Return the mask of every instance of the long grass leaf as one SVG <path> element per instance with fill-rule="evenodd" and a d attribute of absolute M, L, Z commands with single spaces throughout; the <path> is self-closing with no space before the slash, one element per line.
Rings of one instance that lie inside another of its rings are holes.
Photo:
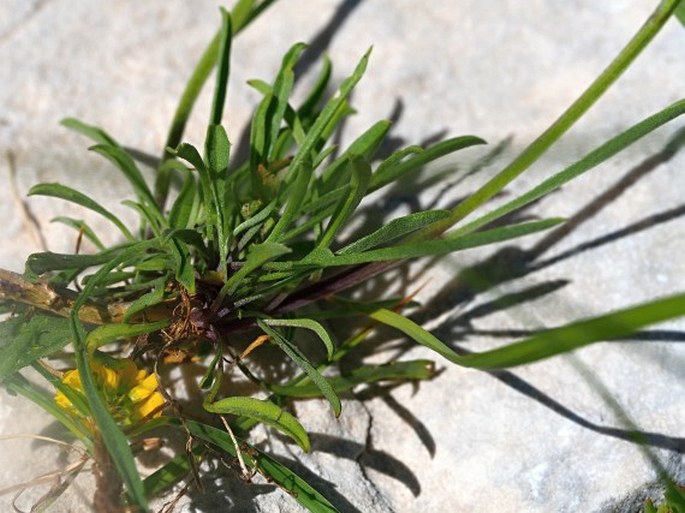
<path fill-rule="evenodd" d="M 299 503 L 313 513 L 338 513 L 337 509 L 319 492 L 295 473 L 282 464 L 252 446 L 248 446 L 250 450 L 243 452 L 243 457 L 247 466 L 251 468 L 255 468 L 286 491 Z M 175 419 L 170 420 L 178 426 L 184 425 L 191 435 L 214 445 L 234 457 L 237 455 L 234 443 L 225 431 L 188 419 L 181 422 Z"/>
<path fill-rule="evenodd" d="M 78 230 L 88 240 L 100 251 L 105 250 L 105 246 L 89 225 L 85 221 L 65 216 L 58 216 L 50 220 L 53 222 L 58 222 Z"/>
<path fill-rule="evenodd" d="M 429 210 L 415 213 L 391 220 L 391 221 L 372 233 L 361 238 L 337 251 L 337 255 L 360 253 L 402 237 L 444 218 L 448 215 L 448 211 L 444 210 Z"/>
<path fill-rule="evenodd" d="M 385 120 L 381 120 L 373 125 L 352 142 L 342 154 L 324 170 L 320 179 L 319 193 L 324 194 L 348 181 L 349 173 L 342 173 L 350 168 L 349 163 L 351 158 L 357 157 L 361 157 L 370 162 L 392 126 L 392 122 Z"/>
<path fill-rule="evenodd" d="M 131 184 L 134 191 L 140 200 L 148 203 L 150 207 L 156 206 L 154 198 L 144 179 L 142 174 L 129 154 L 120 147 L 103 144 L 91 146 L 90 150 L 102 155 L 116 165 L 121 171 Z"/>
<path fill-rule="evenodd" d="M 80 192 L 67 186 L 56 183 L 43 183 L 33 186 L 28 192 L 27 196 L 38 195 L 53 197 L 61 199 L 77 204 L 93 211 L 101 215 L 113 223 L 124 235 L 130 241 L 135 240 L 132 234 L 121 220 L 94 200 Z"/>
<path fill-rule="evenodd" d="M 327 352 L 328 358 L 332 358 L 335 348 L 329 334 L 321 324 L 311 319 L 291 319 L 286 318 L 282 319 L 263 319 L 264 324 L 274 327 L 282 326 L 307 329 L 314 332 L 321 340 L 326 348 Z"/>
<path fill-rule="evenodd" d="M 469 135 L 470 136 L 461 136 L 439 142 L 432 146 L 421 151 L 416 151 L 416 147 L 409 147 L 396 155 L 390 157 L 390 163 L 385 165 L 381 164 L 373 175 L 369 189 L 370 193 L 388 184 L 393 182 L 408 172 L 420 169 L 427 164 L 439 158 L 463 149 L 478 145 L 487 144 L 484 140 L 478 137 Z M 414 155 L 404 160 L 400 160 L 400 156 L 408 155 L 414 152 Z"/>
<path fill-rule="evenodd" d="M 340 400 L 330 384 L 328 382 L 307 359 L 296 346 L 291 343 L 278 332 L 270 327 L 261 320 L 256 321 L 262 331 L 270 337 L 276 345 L 292 359 L 305 373 L 319 389 L 321 393 L 329 402 L 336 417 L 340 415 L 342 407 Z"/>
<path fill-rule="evenodd" d="M 232 22 L 230 14 L 221 6 L 222 25 L 219 34 L 219 48 L 217 58 L 217 73 L 216 84 L 211 112 L 210 124 L 221 125 L 230 69 L 230 54 L 232 39 Z"/>
<path fill-rule="evenodd" d="M 408 243 L 359 253 L 336 255 L 324 248 L 318 248 L 300 261 L 294 263 L 295 266 L 316 266 L 323 267 L 353 265 L 374 262 L 443 255 L 454 252 L 513 239 L 548 229 L 559 224 L 565 220 L 558 218 L 552 218 L 544 220 L 527 222 L 490 229 L 457 237 L 447 237 L 440 239 Z M 280 265 L 276 264 L 268 267 L 274 270 L 284 270 L 293 264 L 285 262 Z"/>
<path fill-rule="evenodd" d="M 459 355 L 436 337 L 417 324 L 401 315 L 386 309 L 380 309 L 370 313 L 370 317 L 382 323 L 398 329 L 414 340 L 440 354 L 447 359 L 461 366 L 482 369 L 495 369 L 506 368 L 533 362 L 580 348 L 596 342 L 614 340 L 625 337 L 646 326 L 685 315 L 685 294 L 679 294 L 607 314 L 547 330 L 520 341 L 489 351 L 464 355 Z"/>
<path fill-rule="evenodd" d="M 681 0 L 662 0 L 648 19 L 620 52 L 574 103 L 565 110 L 558 119 L 529 145 L 506 167 L 452 210 L 449 218 L 439 223 L 433 231 L 439 233 L 459 222 L 501 191 L 511 182 L 519 176 L 544 154 L 550 147 L 580 119 L 623 73 L 661 29 L 679 4 Z"/>
<path fill-rule="evenodd" d="M 102 129 L 96 126 L 87 124 L 73 118 L 66 118 L 61 121 L 62 125 L 70 129 L 80 133 L 88 137 L 98 144 L 102 144 L 114 146 L 120 146 L 116 140 L 112 138 L 109 134 Z"/>
<path fill-rule="evenodd" d="M 520 208 L 546 195 L 589 170 L 604 162 L 659 127 L 685 113 L 685 100 L 681 100 L 638 123 L 600 146 L 575 163 L 545 180 L 525 193 L 469 223 L 455 229 L 450 233 L 457 234 L 462 234 L 471 232 Z"/>
<path fill-rule="evenodd" d="M 310 160 L 305 160 L 295 168 L 291 162 L 291 170 L 295 175 L 295 180 L 288 193 L 287 202 L 281 216 L 276 224 L 271 231 L 267 239 L 268 242 L 278 242 L 282 233 L 297 217 L 303 204 L 313 173 L 313 168 Z"/>
<path fill-rule="evenodd" d="M 352 74 L 343 81 L 337 94 L 331 99 L 328 102 L 308 132 L 305 139 L 291 162 L 291 169 L 298 169 L 307 160 L 312 158 L 312 153 L 330 122 L 339 114 L 340 109 L 346 105 L 346 99 L 363 75 L 367 65 L 371 49 L 369 49 L 362 58 Z"/>
<path fill-rule="evenodd" d="M 411 381 L 431 379 L 435 374 L 434 363 L 429 360 L 415 360 L 406 362 L 397 362 L 381 365 L 365 365 L 354 369 L 348 375 L 329 377 L 328 381 L 337 393 L 348 391 L 359 385 L 375 383 L 383 381 Z M 272 393 L 289 397 L 304 398 L 319 397 L 321 393 L 317 386 L 310 382 L 300 385 L 270 385 L 269 389 Z"/>
<path fill-rule="evenodd" d="M 359 204 L 365 195 L 370 183 L 371 177 L 371 168 L 364 158 L 360 157 L 351 157 L 349 163 L 352 171 L 348 194 L 337 206 L 328 224 L 317 245 L 319 247 L 328 247 L 338 233 L 344 226 Z"/>
<path fill-rule="evenodd" d="M 310 449 L 310 443 L 308 435 L 300 423 L 294 416 L 272 402 L 251 397 L 242 397 L 236 396 L 221 399 L 205 405 L 205 409 L 215 414 L 228 414 L 250 418 L 274 428 L 290 437 L 295 442 L 307 453 Z"/>
<path fill-rule="evenodd" d="M 143 241 L 127 249 L 101 267 L 85 287 L 73 305 L 69 319 L 72 336 L 74 340 L 75 358 L 85 394 L 87 398 L 94 419 L 102 437 L 105 446 L 127 489 L 133 505 L 142 511 L 148 511 L 148 507 L 144 489 L 127 437 L 120 430 L 101 397 L 90 367 L 86 340 L 87 334 L 78 318 L 78 313 L 80 309 L 87 301 L 98 283 L 98 279 L 102 278 L 118 266 L 128 264 L 134 259 L 138 259 L 140 250 L 155 245 L 157 241 Z"/>

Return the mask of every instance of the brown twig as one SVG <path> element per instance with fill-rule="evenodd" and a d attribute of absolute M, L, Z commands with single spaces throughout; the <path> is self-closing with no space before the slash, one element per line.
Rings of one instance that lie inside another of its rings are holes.
<path fill-rule="evenodd" d="M 78 294 L 68 289 L 57 290 L 44 281 L 34 283 L 27 280 L 21 275 L 8 270 L 0 269 L 0 301 L 11 302 L 25 304 L 61 317 L 68 317 Z M 79 311 L 79 319 L 84 323 L 97 324 L 123 322 L 124 315 L 130 304 L 129 302 L 113 303 L 102 305 L 90 302 L 84 305 Z M 149 321 L 161 320 L 171 317 L 176 301 L 158 305 L 145 311 L 145 319 Z"/>

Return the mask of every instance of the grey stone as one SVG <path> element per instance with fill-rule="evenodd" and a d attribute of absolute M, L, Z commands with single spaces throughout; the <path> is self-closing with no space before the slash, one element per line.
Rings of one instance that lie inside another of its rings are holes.
<path fill-rule="evenodd" d="M 562 357 L 497 374 L 460 369 L 419 347 L 404 348 L 402 358 L 434 358 L 443 372 L 431 382 L 400 387 L 386 397 L 346 402 L 342 418 L 335 421 L 320 401 L 297 405 L 305 426 L 316 434 L 313 454 L 305 455 L 271 436 L 263 439 L 284 457 L 319 477 L 341 511 L 396 512 L 488 510 L 502 512 L 635 511 L 646 492 L 657 492 L 655 473 L 639 447 L 626 439 L 633 424 L 649 434 L 650 452 L 682 480 L 685 414 L 682 401 L 685 370 L 682 320 L 660 325 L 649 341 L 599 344 Z M 447 168 L 462 172 L 513 133 L 515 138 L 491 164 L 455 189 L 428 188 L 417 197 L 415 183 L 397 191 L 384 203 L 387 215 L 435 201 L 444 207 L 498 170 L 557 117 L 574 100 L 628 40 L 654 7 L 654 1 L 571 1 L 421 2 L 378 0 L 336 2 L 294 0 L 279 3 L 235 41 L 227 120 L 231 139 L 238 141 L 259 96 L 244 84 L 248 78 L 272 78 L 283 52 L 295 41 L 314 42 L 313 53 L 326 49 L 333 60 L 336 80 L 343 79 L 370 44 L 374 46 L 370 66 L 353 99 L 359 113 L 346 124 L 343 145 L 376 120 L 398 114 L 391 136 L 406 145 L 448 135 L 473 133 L 490 141 L 490 147 L 456 154 L 428 170 L 427 177 Z M 126 145 L 159 156 L 176 102 L 192 67 L 218 25 L 217 3 L 171 0 L 80 2 L 73 0 L 4 1 L 0 7 L 0 59 L 5 71 L 0 87 L 0 177 L 8 184 L 7 149 L 15 153 L 20 193 L 39 181 L 61 181 L 90 193 L 132 223 L 135 217 L 118 203 L 130 190 L 114 169 L 85 149 L 89 142 L 57 125 L 69 115 L 102 126 Z M 685 271 L 681 191 L 683 152 L 651 170 L 633 171 L 633 183 L 585 222 L 538 257 L 549 264 L 527 274 L 515 266 L 522 252 L 470 251 L 394 275 L 393 287 L 406 293 L 430 279 L 418 297 L 428 306 L 415 315 L 444 340 L 477 351 L 502 343 L 497 332 L 538 329 L 638 303 L 683 290 Z M 543 160 L 512 185 L 512 192 L 527 189 L 644 117 L 682 97 L 684 71 L 682 26 L 671 21 L 635 64 Z M 650 156 L 660 152 L 683 122 L 675 121 L 535 206 L 535 215 L 571 217 Z M 210 485 L 208 497 L 186 499 L 180 511 L 297 511 L 292 499 L 262 482 L 250 488 L 237 479 L 223 478 Z M 40 249 L 19 213 L 9 187 L 0 187 L 0 265 L 19 271 L 27 254 Z M 1 441 L 0 488 L 56 468 L 56 453 L 43 444 Z M 117 239 L 107 222 L 62 202 L 33 197 L 29 203 L 53 252 L 73 249 L 75 232 L 47 221 L 56 215 L 84 216 L 108 242 Z M 0 433 L 52 433 L 53 425 L 27 402 L 0 395 Z M 489 260 L 496 271 L 508 264 L 514 277 L 473 295 L 464 285 L 465 270 Z M 92 483 L 86 471 L 76 487 L 55 506 L 55 511 L 87 511 Z M 504 295 L 556 287 L 560 290 L 507 309 L 488 309 L 488 304 Z M 186 135 L 190 141 L 201 142 L 211 97 L 204 94 Z M 530 250 L 541 237 L 524 239 L 517 247 Z M 0 511 L 11 510 L 7 496 L 0 498 Z M 41 492 L 21 498 L 25 509 Z M 611 406 L 614 400 L 630 422 Z M 313 79 L 314 65 L 303 81 Z"/>

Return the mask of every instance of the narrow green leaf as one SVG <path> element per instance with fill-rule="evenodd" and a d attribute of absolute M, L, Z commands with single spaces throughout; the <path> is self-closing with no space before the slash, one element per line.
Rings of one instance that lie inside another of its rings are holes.
<path fill-rule="evenodd" d="M 322 187 L 320 191 L 324 193 L 341 184 L 348 180 L 342 171 L 349 169 L 349 164 L 350 158 L 361 157 L 370 162 L 392 126 L 392 122 L 385 120 L 381 120 L 373 125 L 360 136 L 352 142 L 346 150 L 322 172 L 321 183 Z"/>
<path fill-rule="evenodd" d="M 502 190 L 535 162 L 565 133 L 580 119 L 623 73 L 664 26 L 680 2 L 680 0 L 661 0 L 647 20 L 613 60 L 595 79 L 581 95 L 563 112 L 560 117 L 528 146 L 505 168 L 453 209 L 449 218 L 438 225 L 437 232 L 449 228 L 469 215 L 483 204 Z"/>
<path fill-rule="evenodd" d="M 349 164 L 352 169 L 351 178 L 348 195 L 338 205 L 317 245 L 319 247 L 328 247 L 332 242 L 334 238 L 344 226 L 365 195 L 370 183 L 371 177 L 371 166 L 361 157 L 351 157 Z"/>
<path fill-rule="evenodd" d="M 283 326 L 308 329 L 316 333 L 326 347 L 328 358 L 332 358 L 335 348 L 335 347 L 328 333 L 320 323 L 310 319 L 263 319 L 264 324 L 274 327 Z"/>
<path fill-rule="evenodd" d="M 87 255 L 61 254 L 49 252 L 35 253 L 28 256 L 26 263 L 26 273 L 29 275 L 40 275 L 50 271 L 74 269 L 83 269 L 109 262 L 114 257 L 127 248 L 137 245 L 139 243 L 134 243 L 111 248 L 94 255 Z"/>
<path fill-rule="evenodd" d="M 85 221 L 64 216 L 58 216 L 50 220 L 53 222 L 59 222 L 75 229 L 82 233 L 85 237 L 87 239 L 95 245 L 97 249 L 101 251 L 105 249 L 104 245 L 95 233 Z"/>
<path fill-rule="evenodd" d="M 173 257 L 175 265 L 175 275 L 176 281 L 182 285 L 187 290 L 189 294 L 195 294 L 196 288 L 195 273 L 195 269 L 192 263 L 190 253 L 185 242 L 173 236 L 168 242 L 167 245 Z"/>
<path fill-rule="evenodd" d="M 294 85 L 294 74 L 293 69 L 301 54 L 307 46 L 303 43 L 296 43 L 287 51 L 282 60 L 281 66 L 273 87 L 273 99 L 275 102 L 272 115 L 268 121 L 267 125 L 269 132 L 269 146 L 267 156 L 272 160 L 276 158 L 276 154 L 274 150 L 280 128 L 288 105 L 288 101 Z"/>
<path fill-rule="evenodd" d="M 448 215 L 448 211 L 444 210 L 431 210 L 411 214 L 391 220 L 391 221 L 372 233 L 359 239 L 336 252 L 337 255 L 349 254 L 362 252 L 392 241 L 404 236 L 444 218 Z"/>
<path fill-rule="evenodd" d="M 210 240 L 214 240 L 217 236 L 215 228 L 217 225 L 217 208 L 215 202 L 215 197 L 214 188 L 211 175 L 197 149 L 189 143 L 184 143 L 179 145 L 175 152 L 176 155 L 190 163 L 199 174 L 203 199 L 205 203 L 205 209 L 207 217 L 206 221 L 208 226 L 214 228 L 209 231 Z"/>
<path fill-rule="evenodd" d="M 487 144 L 484 140 L 475 136 L 462 136 L 442 141 L 420 152 L 416 152 L 416 147 L 409 147 L 390 157 L 391 161 L 385 165 L 381 164 L 373 175 L 369 189 L 370 193 L 388 184 L 393 182 L 406 173 L 412 171 L 417 170 L 429 163 L 439 158 L 454 152 L 476 145 Z M 401 157 L 413 153 L 415 154 L 411 157 L 401 161 Z"/>
<path fill-rule="evenodd" d="M 270 327 L 261 320 L 257 320 L 257 324 L 264 333 L 270 336 L 274 343 L 296 363 L 319 389 L 324 397 L 328 400 L 336 417 L 340 415 L 342 407 L 340 400 L 330 384 L 316 369 L 301 352 L 300 350 L 286 339 L 277 331 Z"/>
<path fill-rule="evenodd" d="M 685 113 L 685 99 L 677 102 L 638 123 L 590 152 L 585 157 L 547 179 L 525 193 L 469 223 L 457 228 L 451 234 L 463 234 L 471 232 L 504 216 L 546 195 L 589 170 L 604 162 L 659 127 Z"/>
<path fill-rule="evenodd" d="M 276 205 L 275 200 L 265 206 L 260 210 L 235 227 L 233 231 L 233 236 L 235 237 L 239 235 L 243 232 L 250 228 L 263 222 L 273 211 Z"/>
<path fill-rule="evenodd" d="M 163 302 L 165 297 L 165 292 L 167 281 L 166 276 L 154 281 L 154 288 L 149 292 L 141 296 L 130 304 L 125 313 L 123 318 L 124 322 L 128 322 L 133 317 L 150 307 L 159 304 Z"/>
<path fill-rule="evenodd" d="M 140 257 L 141 250 L 154 245 L 156 241 L 144 241 L 131 246 L 102 266 L 84 288 L 74 304 L 69 318 L 69 322 L 74 343 L 76 363 L 86 396 L 94 419 L 101 434 L 105 446 L 126 487 L 133 506 L 144 512 L 149 510 L 143 485 L 127 438 L 121 431 L 112 417 L 99 392 L 90 367 L 86 339 L 87 335 L 78 317 L 79 310 L 90 297 L 93 291 L 98 285 L 98 280 L 106 275 L 119 266 L 123 266 Z"/>
<path fill-rule="evenodd" d="M 674 12 L 674 13 L 676 17 L 685 28 L 685 1 L 681 0 Z"/>
<path fill-rule="evenodd" d="M 295 442 L 307 453 L 310 449 L 310 443 L 308 435 L 300 423 L 295 417 L 272 402 L 251 397 L 241 397 L 236 396 L 222 399 L 205 405 L 205 409 L 215 414 L 230 414 L 250 418 L 270 426 L 289 436 Z"/>
<path fill-rule="evenodd" d="M 169 320 L 164 320 L 152 323 L 142 323 L 136 324 L 116 323 L 106 324 L 99 326 L 88 333 L 85 340 L 89 354 L 92 354 L 96 349 L 114 341 L 138 336 L 155 332 L 160 330 L 168 326 L 170 322 Z"/>
<path fill-rule="evenodd" d="M 287 202 L 284 210 L 278 221 L 267 238 L 267 242 L 274 242 L 278 241 L 281 234 L 297 217 L 306 196 L 311 178 L 313 174 L 313 168 L 310 160 L 304 160 L 298 167 L 294 168 L 291 162 L 291 172 L 295 173 L 295 181 L 289 190 Z"/>
<path fill-rule="evenodd" d="M 348 391 L 358 385 L 376 383 L 382 381 L 410 381 L 431 379 L 435 375 L 434 364 L 429 360 L 415 360 L 404 362 L 397 362 L 381 365 L 365 365 L 355 369 L 347 375 L 330 377 L 328 381 L 337 393 Z M 300 385 L 270 385 L 269 390 L 273 393 L 283 396 L 301 398 L 319 397 L 321 393 L 317 386 L 310 382 Z"/>
<path fill-rule="evenodd" d="M 331 121 L 340 115 L 340 110 L 346 106 L 346 99 L 361 78 L 366 68 L 371 50 L 370 48 L 362 58 L 352 74 L 343 81 L 337 94 L 329 100 L 307 134 L 305 139 L 291 162 L 291 170 L 299 170 L 306 160 L 312 159 L 312 153 Z"/>
<path fill-rule="evenodd" d="M 54 197 L 75 203 L 86 208 L 98 213 L 116 225 L 128 240 L 132 241 L 134 238 L 132 234 L 124 224 L 113 214 L 107 210 L 98 203 L 84 194 L 69 187 L 56 183 L 44 183 L 33 186 L 28 192 L 28 196 L 39 195 Z"/>
<path fill-rule="evenodd" d="M 436 337 L 412 321 L 390 310 L 380 309 L 368 314 L 375 320 L 398 329 L 416 341 L 440 354 L 447 359 L 461 366 L 482 369 L 501 369 L 529 363 L 574 350 L 596 342 L 614 340 L 625 337 L 646 326 L 685 315 L 685 294 L 679 294 L 622 310 L 547 330 L 523 340 L 493 350 L 460 356 Z"/>
<path fill-rule="evenodd" d="M 222 19 L 219 40 L 219 49 L 217 59 L 217 73 L 210 124 L 217 125 L 221 124 L 228 83 L 230 68 L 230 54 L 232 39 L 232 22 L 230 14 L 222 6 L 220 8 Z"/>
<path fill-rule="evenodd" d="M 265 242 L 252 246 L 245 263 L 241 268 L 226 281 L 220 292 L 220 297 L 224 297 L 227 295 L 232 296 L 240 285 L 242 280 L 252 272 L 264 265 L 266 263 L 292 251 L 284 245 L 271 242 Z"/>
<path fill-rule="evenodd" d="M 98 144 L 102 144 L 119 147 L 119 143 L 102 129 L 93 125 L 89 125 L 73 118 L 66 118 L 61 121 L 62 125 L 72 130 L 80 133 L 90 138 Z"/>
<path fill-rule="evenodd" d="M 146 497 L 149 499 L 161 494 L 190 474 L 191 468 L 189 459 L 191 456 L 185 452 L 173 457 L 173 458 L 143 480 Z M 193 451 L 194 456 L 202 453 L 202 447 L 195 447 Z"/>
<path fill-rule="evenodd" d="M 153 196 L 144 179 L 142 174 L 129 154 L 120 147 L 103 144 L 99 144 L 91 147 L 89 149 L 103 156 L 117 166 L 128 180 L 141 202 L 147 202 L 150 207 L 156 206 Z"/>
<path fill-rule="evenodd" d="M 28 318 L 19 316 L 0 322 L 0 383 L 12 374 L 39 359 L 60 350 L 71 341 L 71 337 L 68 320 L 62 318 L 46 316 L 36 312 Z"/>
<path fill-rule="evenodd" d="M 313 513 L 338 513 L 338 511 L 323 495 L 292 471 L 266 454 L 249 445 L 249 451 L 243 452 L 243 457 L 248 468 L 256 468 L 269 479 L 285 490 L 299 503 Z M 224 431 L 198 422 L 187 419 L 182 423 L 176 419 L 171 419 L 172 422 L 180 427 L 187 428 L 193 436 L 213 444 L 232 456 L 236 457 L 235 446 L 228 434 Z"/>
<path fill-rule="evenodd" d="M 335 255 L 329 251 L 323 251 L 324 248 L 318 248 L 299 262 L 287 262 L 269 265 L 269 270 L 285 270 L 293 265 L 307 267 L 314 266 L 323 267 L 351 265 L 373 262 L 414 258 L 443 255 L 453 252 L 496 243 L 524 236 L 548 229 L 561 223 L 563 219 L 553 218 L 544 220 L 520 223 L 455 237 L 448 235 L 441 239 L 428 240 L 402 244 L 395 246 L 351 254 Z"/>
<path fill-rule="evenodd" d="M 169 226 L 173 228 L 177 228 L 181 229 L 190 228 L 191 213 L 194 205 L 197 199 L 197 194 L 196 190 L 197 184 L 195 178 L 185 166 L 176 160 L 171 160 L 167 162 L 176 164 L 183 169 L 186 175 L 183 185 L 169 212 Z"/>

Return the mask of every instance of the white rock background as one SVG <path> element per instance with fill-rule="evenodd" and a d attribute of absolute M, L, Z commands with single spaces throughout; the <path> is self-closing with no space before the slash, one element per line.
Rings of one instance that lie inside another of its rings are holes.
<path fill-rule="evenodd" d="M 655 482 L 655 474 L 637 446 L 586 426 L 622 430 L 627 427 L 578 369 L 586 367 L 643 431 L 658 434 L 668 447 L 654 452 L 682 480 L 685 437 L 683 321 L 661 326 L 678 340 L 601 344 L 564 357 L 513 370 L 514 375 L 585 420 L 575 421 L 485 373 L 463 370 L 439 361 L 446 370 L 433 382 L 396 389 L 388 400 L 348 401 L 342 419 L 336 422 L 319 403 L 299 405 L 306 426 L 316 433 L 312 456 L 281 449 L 330 483 L 323 488 L 341 511 L 379 512 L 474 511 L 522 512 L 635 511 L 642 495 Z M 359 114 L 347 123 L 344 140 L 349 140 L 374 121 L 391 116 L 398 100 L 404 105 L 392 134 L 409 145 L 438 134 L 477 134 L 494 145 L 513 133 L 513 145 L 483 173 L 493 173 L 556 118 L 624 45 L 658 2 L 642 0 L 544 2 L 540 0 L 421 2 L 405 0 L 326 1 L 282 0 L 235 41 L 227 123 L 236 141 L 259 97 L 244 84 L 248 78 L 272 78 L 283 52 L 295 41 L 325 41 L 338 81 L 348 73 L 369 45 L 375 46 L 370 66 L 353 99 Z M 86 150 L 87 140 L 58 126 L 59 119 L 70 115 L 101 126 L 125 144 L 159 155 L 171 116 L 190 70 L 216 28 L 219 20 L 216 1 L 150 0 L 146 1 L 4 0 L 0 5 L 0 58 L 4 71 L 0 87 L 0 216 L 0 265 L 20 272 L 26 255 L 40 249 L 14 203 L 4 154 L 11 148 L 16 157 L 18 186 L 22 195 L 36 182 L 65 181 L 131 218 L 118 202 L 129 190 L 114 169 Z M 493 251 L 464 253 L 427 268 L 430 283 L 420 296 L 426 302 L 448 287 L 421 317 L 448 341 L 461 342 L 451 319 L 497 297 L 552 280 L 570 280 L 560 291 L 524 305 L 474 319 L 476 330 L 529 329 L 550 326 L 684 290 L 683 219 L 675 218 L 579 254 L 482 294 L 450 311 L 457 293 L 448 284 L 465 266 L 481 261 Z M 682 97 L 685 72 L 683 27 L 671 21 L 652 45 L 582 121 L 514 188 L 520 190 L 566 165 L 619 131 Z M 681 205 L 683 154 L 677 154 L 668 164 L 657 167 L 544 256 L 550 257 Z M 683 122 L 677 120 L 536 207 L 538 215 L 571 216 L 648 156 L 660 152 Z M 187 499 L 182 511 L 295 511 L 294 501 L 268 486 L 247 487 L 236 480 L 224 479 L 208 497 Z M 25 441 L 0 441 L 0 488 L 52 469 L 56 460 L 48 448 Z M 75 241 L 73 231 L 47 222 L 56 215 L 84 215 L 72 205 L 35 198 L 29 201 L 52 251 L 70 251 Z M 23 400 L 0 395 L 0 434 L 44 432 L 49 421 Z M 55 511 L 88 511 L 88 477 L 55 507 Z M 210 103 L 207 93 L 197 107 L 187 138 L 199 142 Z M 467 150 L 447 161 L 455 166 L 485 154 L 486 150 Z M 468 349 L 479 350 L 492 345 L 492 337 L 470 336 Z M 403 357 L 432 357 L 428 352 L 416 347 Z M 463 189 L 445 193 L 442 204 L 461 196 Z M 107 223 L 86 216 L 101 235 Z M 9 497 L 0 497 L 0 511 L 10 511 Z M 407 189 L 395 201 L 414 198 L 415 189 Z M 433 198 L 434 188 L 419 198 L 424 204 Z M 412 423 L 397 413 L 410 412 Z"/>

